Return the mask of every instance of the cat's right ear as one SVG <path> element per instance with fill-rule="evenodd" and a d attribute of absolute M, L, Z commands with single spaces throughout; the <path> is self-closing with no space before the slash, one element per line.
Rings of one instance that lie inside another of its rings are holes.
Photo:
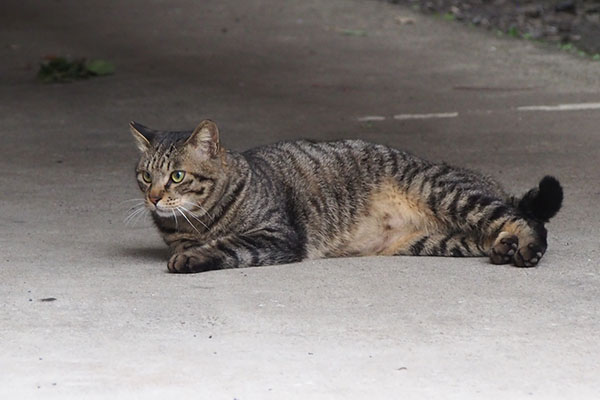
<path fill-rule="evenodd" d="M 136 141 L 136 145 L 141 152 L 145 152 L 151 148 L 151 141 L 154 135 L 154 131 L 146 127 L 145 126 L 134 121 L 131 121 L 129 125 L 130 126 L 130 130 L 132 134 Z"/>
<path fill-rule="evenodd" d="M 206 155 L 210 158 L 214 158 L 219 153 L 220 149 L 219 131 L 217 126 L 212 120 L 203 120 L 196 128 L 184 144 L 191 146 L 202 153 Z"/>

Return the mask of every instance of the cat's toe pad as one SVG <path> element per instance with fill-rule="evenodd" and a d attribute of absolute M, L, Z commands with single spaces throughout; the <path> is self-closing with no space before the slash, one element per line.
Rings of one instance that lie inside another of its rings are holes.
<path fill-rule="evenodd" d="M 510 235 L 500 238 L 492 248 L 490 256 L 490 259 L 493 264 L 506 264 L 512 261 L 517 251 L 518 247 L 518 237 L 515 235 Z"/>
<path fill-rule="evenodd" d="M 517 267 L 533 267 L 537 265 L 542 257 L 545 251 L 544 247 L 535 243 L 530 243 L 526 246 L 520 247 L 514 256 L 514 262 Z"/>

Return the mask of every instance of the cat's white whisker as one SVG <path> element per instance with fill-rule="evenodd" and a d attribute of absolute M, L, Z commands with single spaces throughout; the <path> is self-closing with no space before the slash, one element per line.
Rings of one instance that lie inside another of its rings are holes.
<path fill-rule="evenodd" d="M 128 210 L 135 210 L 140 208 L 144 208 L 145 207 L 145 203 L 138 203 L 140 204 L 136 204 L 128 208 Z"/>
<path fill-rule="evenodd" d="M 198 207 L 203 213 L 202 215 L 198 215 L 193 213 L 191 210 L 187 209 L 185 210 L 187 211 L 191 214 L 197 217 L 201 217 L 203 215 L 207 215 L 211 221 L 214 221 L 214 219 L 206 209 L 200 205 L 200 204 L 187 201 L 183 201 L 184 204 L 193 206 L 194 207 Z"/>
<path fill-rule="evenodd" d="M 132 224 L 130 225 L 135 225 L 139 219 L 140 218 L 145 215 L 145 214 L 148 210 L 144 207 L 138 206 L 140 207 L 135 208 L 124 220 L 123 222 L 127 225 Z"/>
<path fill-rule="evenodd" d="M 176 226 L 175 228 L 177 231 L 178 227 L 178 223 L 177 216 L 174 209 L 172 209 L 173 216 L 175 220 Z"/>
<path fill-rule="evenodd" d="M 146 209 L 145 208 L 143 212 L 138 214 L 136 217 L 135 222 L 134 220 L 134 225 L 138 223 L 141 220 L 145 221 L 147 216 L 151 213 Z"/>
<path fill-rule="evenodd" d="M 187 212 L 192 218 L 204 226 L 207 230 L 209 229 L 207 225 L 203 222 L 194 214 L 188 209 L 182 206 L 178 208 L 180 208 Z"/>
<path fill-rule="evenodd" d="M 196 203 L 195 205 L 201 209 L 205 214 L 206 215 L 212 220 L 210 221 L 214 221 L 214 219 L 206 209 L 200 205 Z"/>
<path fill-rule="evenodd" d="M 177 207 L 176 209 L 184 218 L 192 227 L 199 235 L 201 233 L 198 230 L 187 217 L 183 211 L 182 211 L 180 207 Z"/>
<path fill-rule="evenodd" d="M 127 223 L 128 219 L 129 220 L 135 215 L 140 212 L 141 212 L 142 208 L 138 206 L 139 207 L 134 207 L 129 210 L 131 212 L 124 218 L 123 222 Z"/>
<path fill-rule="evenodd" d="M 119 206 L 123 205 L 126 203 L 135 202 L 133 201 L 140 202 L 137 204 L 142 204 L 146 201 L 143 199 L 139 198 L 135 198 L 133 199 L 129 199 L 122 201 L 116 204 Z"/>

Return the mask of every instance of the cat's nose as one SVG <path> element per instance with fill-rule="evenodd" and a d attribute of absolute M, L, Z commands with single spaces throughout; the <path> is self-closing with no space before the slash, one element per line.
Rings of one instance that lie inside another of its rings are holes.
<path fill-rule="evenodd" d="M 161 200 L 162 196 L 149 195 L 148 197 L 149 201 L 155 205 Z"/>

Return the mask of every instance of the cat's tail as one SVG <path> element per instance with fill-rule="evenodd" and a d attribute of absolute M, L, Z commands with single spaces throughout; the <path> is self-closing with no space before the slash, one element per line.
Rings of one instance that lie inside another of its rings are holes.
<path fill-rule="evenodd" d="M 515 198 L 512 203 L 527 217 L 535 219 L 544 223 L 549 221 L 561 209 L 563 198 L 563 191 L 561 186 L 557 179 L 551 176 L 545 176 L 540 182 L 538 187 L 531 189 L 520 198 Z"/>

